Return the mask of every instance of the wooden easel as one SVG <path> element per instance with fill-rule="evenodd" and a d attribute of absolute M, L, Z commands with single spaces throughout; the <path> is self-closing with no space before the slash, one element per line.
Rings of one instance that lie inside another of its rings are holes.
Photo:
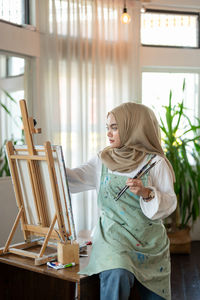
<path fill-rule="evenodd" d="M 67 231 L 64 223 L 60 198 L 57 182 L 52 149 L 50 142 L 46 142 L 44 145 L 44 155 L 38 155 L 38 152 L 35 148 L 33 142 L 32 134 L 41 133 L 41 129 L 36 129 L 34 126 L 34 122 L 32 117 L 28 117 L 27 109 L 25 100 L 21 100 L 20 103 L 25 138 L 27 146 L 28 155 L 18 153 L 16 148 L 13 145 L 11 141 L 7 142 L 6 146 L 8 159 L 13 183 L 17 204 L 19 211 L 4 248 L 0 249 L 0 254 L 12 253 L 23 256 L 33 258 L 36 265 L 40 265 L 56 258 L 57 254 L 57 251 L 50 254 L 44 254 L 50 239 L 58 240 L 64 244 L 69 243 L 69 236 L 71 236 L 71 229 L 68 215 L 68 223 L 69 233 Z M 30 224 L 27 220 L 27 212 L 24 202 L 20 179 L 19 177 L 17 164 L 19 160 L 25 160 L 27 164 L 31 185 L 34 201 L 35 210 L 37 215 L 38 224 Z M 43 188 L 39 166 L 38 164 L 40 160 L 46 161 L 52 190 L 55 209 L 55 214 L 50 223 L 49 222 L 46 212 L 45 202 Z M 20 220 L 25 242 L 13 245 L 11 245 L 11 242 Z M 39 254 L 30 250 L 30 248 L 37 245 L 41 246 Z M 37 236 L 36 240 L 31 240 L 32 236 Z M 58 231 L 54 227 L 57 221 Z M 57 247 L 56 243 L 53 247 Z"/>

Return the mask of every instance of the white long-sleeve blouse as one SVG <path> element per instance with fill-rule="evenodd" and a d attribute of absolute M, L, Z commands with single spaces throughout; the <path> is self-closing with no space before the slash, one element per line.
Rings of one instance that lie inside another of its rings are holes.
<path fill-rule="evenodd" d="M 152 189 L 155 193 L 155 197 L 150 201 L 146 203 L 140 196 L 140 206 L 142 211 L 146 217 L 153 220 L 158 219 L 163 219 L 170 215 L 176 208 L 177 202 L 176 196 L 174 191 L 172 174 L 165 160 L 161 157 L 157 155 L 154 161 L 160 161 L 150 170 L 148 178 L 148 188 Z M 100 186 L 100 182 L 102 166 L 102 162 L 100 158 L 96 155 L 87 162 L 76 168 L 71 169 L 67 168 L 67 172 L 69 187 L 71 193 L 76 193 L 96 189 L 97 193 L 98 193 Z M 131 178 L 135 176 L 145 163 L 145 159 L 135 170 L 129 173 L 123 173 L 108 171 L 116 175 L 126 176 Z"/>

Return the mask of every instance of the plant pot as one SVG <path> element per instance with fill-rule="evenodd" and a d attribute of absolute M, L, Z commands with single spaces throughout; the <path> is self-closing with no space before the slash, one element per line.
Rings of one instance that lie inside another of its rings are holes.
<path fill-rule="evenodd" d="M 168 236 L 170 241 L 170 253 L 175 254 L 190 254 L 191 250 L 191 244 L 190 229 L 191 228 L 187 227 L 183 229 L 178 229 L 177 231 L 173 232 L 168 232 Z"/>

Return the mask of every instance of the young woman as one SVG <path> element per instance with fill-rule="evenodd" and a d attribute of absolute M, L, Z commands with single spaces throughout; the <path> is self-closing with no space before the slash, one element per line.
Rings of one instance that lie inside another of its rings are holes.
<path fill-rule="evenodd" d="M 90 275 L 99 273 L 100 281 L 100 300 L 128 300 L 132 286 L 137 279 L 140 288 L 141 298 L 146 300 L 153 299 L 170 299 L 170 266 L 169 241 L 162 220 L 173 212 L 176 207 L 176 196 L 173 189 L 174 173 L 171 165 L 165 156 L 160 143 L 160 131 L 158 123 L 153 111 L 144 105 L 128 102 L 113 109 L 107 116 L 107 135 L 111 144 L 84 165 L 74 169 L 67 169 L 70 189 L 71 192 L 78 192 L 91 189 L 96 189 L 98 193 L 98 204 L 101 212 L 94 234 L 92 251 L 89 264 L 81 273 Z M 133 179 L 141 169 L 151 158 L 151 163 L 158 162 L 143 177 Z M 126 184 L 128 188 L 117 200 L 116 196 Z"/>

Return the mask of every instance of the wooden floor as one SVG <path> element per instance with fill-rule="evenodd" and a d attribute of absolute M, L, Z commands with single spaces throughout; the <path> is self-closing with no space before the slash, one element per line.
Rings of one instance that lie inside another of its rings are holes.
<path fill-rule="evenodd" d="M 196 242 L 192 242 L 192 251 L 190 255 L 187 254 L 183 255 L 178 254 L 173 254 L 171 257 L 172 273 L 171 277 L 172 291 L 172 300 L 200 300 L 200 241 Z"/>

